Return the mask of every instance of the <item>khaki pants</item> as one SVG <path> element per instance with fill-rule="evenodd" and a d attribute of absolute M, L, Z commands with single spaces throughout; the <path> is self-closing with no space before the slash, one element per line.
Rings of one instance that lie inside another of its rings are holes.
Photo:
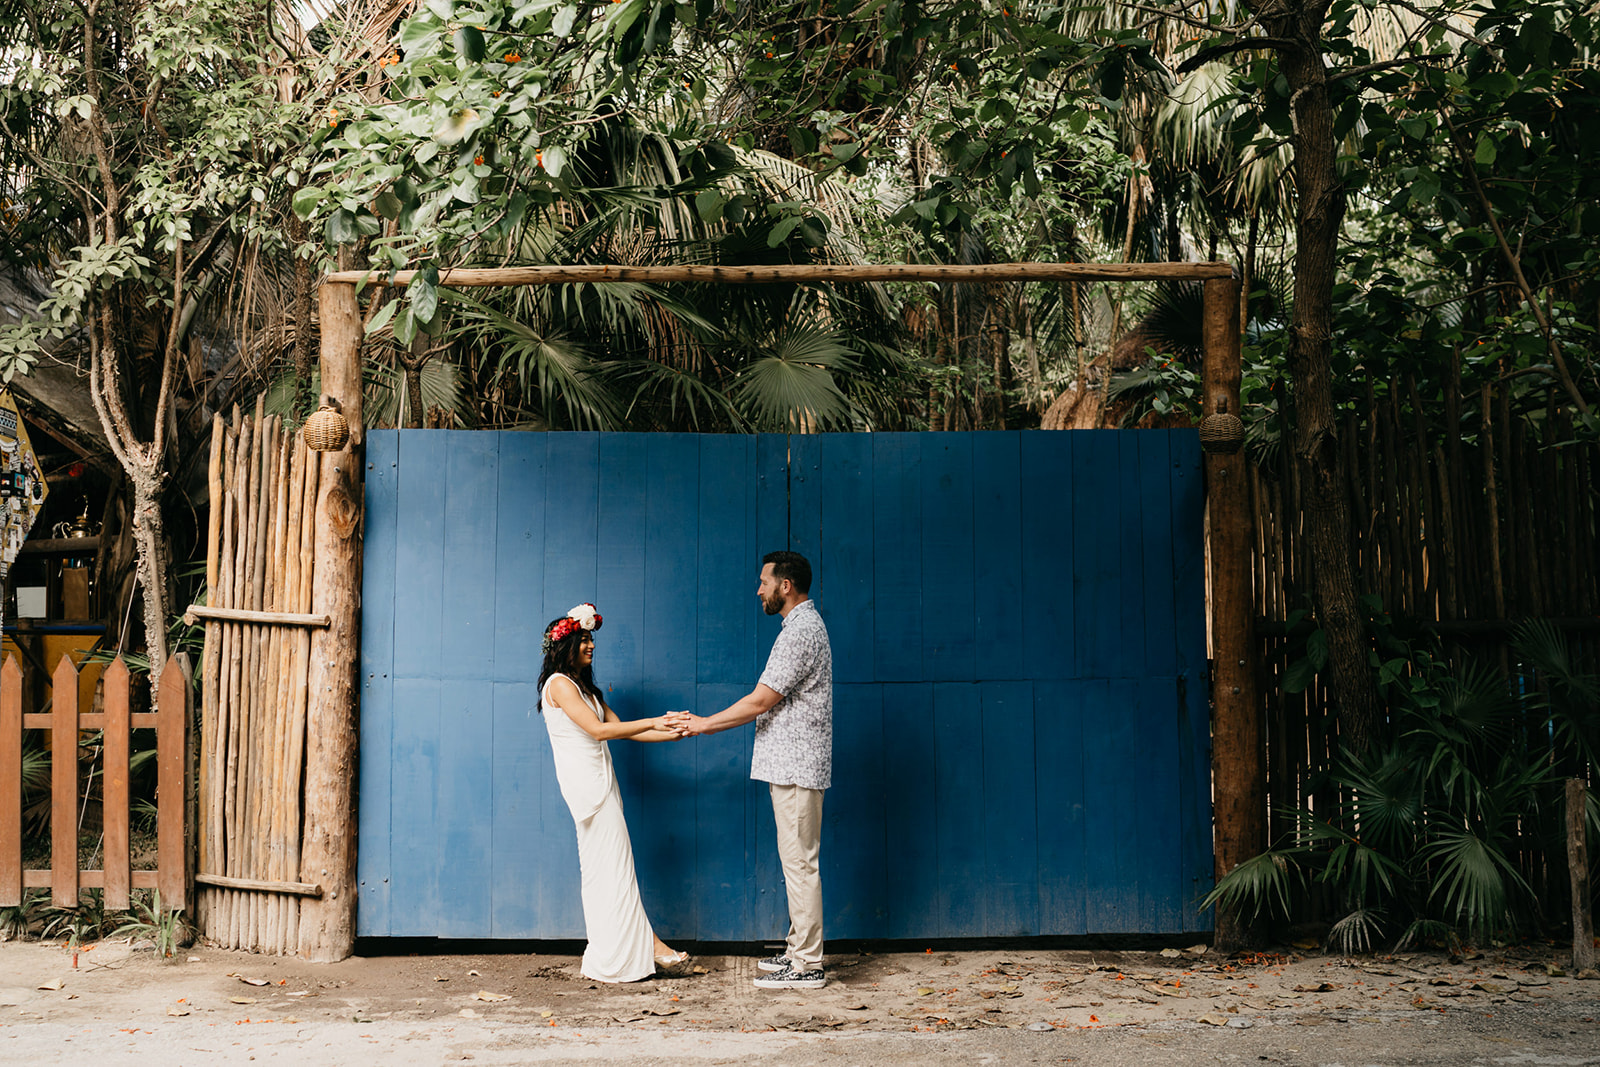
<path fill-rule="evenodd" d="M 777 829 L 776 842 L 784 873 L 790 919 L 786 954 L 794 967 L 802 971 L 820 969 L 823 958 L 823 929 L 822 890 L 819 866 L 820 842 L 824 791 L 793 785 L 769 784 Z"/>

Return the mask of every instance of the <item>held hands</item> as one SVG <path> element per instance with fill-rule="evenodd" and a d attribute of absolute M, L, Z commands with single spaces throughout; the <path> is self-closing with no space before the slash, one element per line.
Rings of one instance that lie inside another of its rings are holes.
<path fill-rule="evenodd" d="M 705 719 L 688 711 L 673 711 L 665 714 L 659 718 L 659 728 L 677 734 L 679 739 L 690 736 L 698 735 L 704 732 L 703 726 Z"/>

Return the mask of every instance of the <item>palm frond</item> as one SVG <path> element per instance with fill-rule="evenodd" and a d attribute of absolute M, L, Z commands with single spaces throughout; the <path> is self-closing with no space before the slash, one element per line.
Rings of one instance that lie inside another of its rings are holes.
<path fill-rule="evenodd" d="M 1265 852 L 1241 863 L 1222 877 L 1200 903 L 1201 910 L 1215 906 L 1242 914 L 1248 913 L 1253 921 L 1261 916 L 1264 910 L 1285 918 L 1289 913 L 1291 892 L 1299 890 L 1304 882 L 1304 873 L 1300 865 L 1301 849 L 1278 849 Z"/>
<path fill-rule="evenodd" d="M 742 431 L 748 428 L 745 419 L 726 395 L 711 386 L 701 375 L 649 360 L 632 360 L 607 365 L 603 371 L 611 380 L 633 388 L 624 416 L 631 424 L 642 414 L 653 424 L 674 427 L 691 426 L 696 433 L 727 429 Z M 664 413 L 664 417 L 652 417 L 654 413 Z"/>
<path fill-rule="evenodd" d="M 1333 924 L 1328 933 L 1328 944 L 1344 954 L 1349 955 L 1369 952 L 1382 931 L 1383 912 L 1360 906 Z"/>
<path fill-rule="evenodd" d="M 809 325 L 785 329 L 766 347 L 766 353 L 741 367 L 731 397 L 746 422 L 758 429 L 773 432 L 807 432 L 848 427 L 856 409 L 835 382 L 834 371 L 849 372 L 855 365 L 853 354 L 832 330 Z"/>
<path fill-rule="evenodd" d="M 1473 932 L 1488 934 L 1504 929 L 1511 921 L 1508 905 L 1512 891 L 1532 893 L 1527 884 L 1511 862 L 1493 843 L 1468 828 L 1435 828 L 1430 843 L 1424 851 L 1424 858 L 1437 867 L 1429 897 L 1430 904 L 1437 901 L 1446 919 Z"/>

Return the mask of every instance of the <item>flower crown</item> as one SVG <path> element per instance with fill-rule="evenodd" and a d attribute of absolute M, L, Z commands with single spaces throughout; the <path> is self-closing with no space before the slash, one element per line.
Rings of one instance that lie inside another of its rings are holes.
<path fill-rule="evenodd" d="M 582 603 L 569 610 L 566 616 L 554 622 L 544 636 L 542 644 L 543 654 L 549 655 L 556 644 L 579 630 L 590 631 L 598 630 L 603 625 L 603 618 L 592 603 Z"/>

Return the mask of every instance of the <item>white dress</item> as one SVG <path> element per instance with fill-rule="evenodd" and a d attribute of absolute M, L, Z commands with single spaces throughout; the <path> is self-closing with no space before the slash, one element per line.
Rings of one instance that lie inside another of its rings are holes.
<path fill-rule="evenodd" d="M 580 972 L 590 979 L 611 983 L 636 981 L 654 975 L 654 935 L 639 894 L 631 846 L 614 769 L 606 742 L 596 740 L 549 699 L 549 684 L 562 675 L 553 675 L 541 692 L 542 712 L 550 739 L 559 787 L 576 823 L 581 879 L 581 896 L 588 942 Z M 580 694 L 599 722 L 604 720 L 604 711 L 580 689 Z"/>

